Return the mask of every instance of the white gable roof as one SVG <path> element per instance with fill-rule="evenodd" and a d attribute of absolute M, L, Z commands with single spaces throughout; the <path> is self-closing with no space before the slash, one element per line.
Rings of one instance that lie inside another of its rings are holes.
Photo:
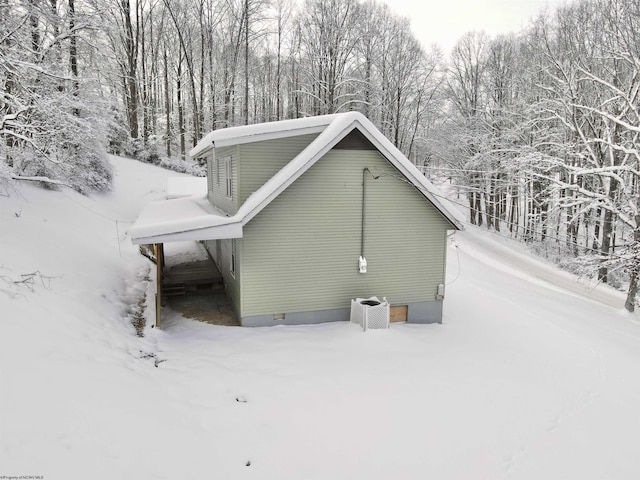
<path fill-rule="evenodd" d="M 421 192 L 443 215 L 456 229 L 462 229 L 462 220 L 456 210 L 445 205 L 446 201 L 440 195 L 437 190 L 401 152 L 364 116 L 356 111 L 319 117 L 312 123 L 310 119 L 290 120 L 273 123 L 278 125 L 266 124 L 232 128 L 230 134 L 221 130 L 209 135 L 192 150 L 196 150 L 207 138 L 218 146 L 220 142 L 236 143 L 233 139 L 248 142 L 306 133 L 306 128 L 322 128 L 322 132 L 306 148 L 247 199 L 234 216 L 228 216 L 209 208 L 209 218 L 202 215 L 204 205 L 194 208 L 182 205 L 185 215 L 196 212 L 198 217 L 190 220 L 183 217 L 163 215 L 162 211 L 170 201 L 155 202 L 146 206 L 130 231 L 133 243 L 158 243 L 181 240 L 203 240 L 223 238 L 242 238 L 242 228 L 264 208 L 356 127 L 403 176 Z M 193 198 L 174 201 L 193 202 L 197 200 Z M 203 145 L 199 151 L 203 151 L 211 143 Z M 301 122 L 301 128 L 295 127 L 294 122 Z"/>
<path fill-rule="evenodd" d="M 322 132 L 339 114 L 319 116 L 285 120 L 251 125 L 232 127 L 213 131 L 200 140 L 196 146 L 189 153 L 190 158 L 195 158 L 213 147 L 221 147 L 274 139 Z"/>

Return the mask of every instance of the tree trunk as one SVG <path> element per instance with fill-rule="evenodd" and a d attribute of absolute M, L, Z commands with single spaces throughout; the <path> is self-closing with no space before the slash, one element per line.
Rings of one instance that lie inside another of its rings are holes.
<path fill-rule="evenodd" d="M 74 31 L 75 27 L 75 0 L 68 0 L 69 16 L 70 43 L 69 46 L 69 62 L 72 79 L 72 95 L 77 99 L 79 92 L 78 70 L 77 45 L 77 39 Z M 79 110 L 76 104 L 73 108 L 73 113 L 75 116 L 79 116 Z"/>
<path fill-rule="evenodd" d="M 244 32 L 245 36 L 244 41 L 245 67 L 244 104 L 244 124 L 249 125 L 249 0 L 244 0 L 244 6 L 245 10 L 244 17 Z"/>
<path fill-rule="evenodd" d="M 184 159 L 186 153 L 185 138 L 185 130 L 183 109 L 182 98 L 182 83 L 181 79 L 182 71 L 182 57 L 178 61 L 177 71 L 176 86 L 177 105 L 178 113 L 178 123 L 180 142 L 180 157 Z"/>
<path fill-rule="evenodd" d="M 599 240 L 600 236 L 600 227 L 602 219 L 602 212 L 600 207 L 598 207 L 595 216 L 596 216 L 594 224 L 594 230 L 592 246 L 591 248 L 594 250 L 598 250 L 600 244 Z"/>
<path fill-rule="evenodd" d="M 637 207 L 639 212 L 635 216 L 635 220 L 636 226 L 634 230 L 633 239 L 634 244 L 632 251 L 636 253 L 632 257 L 630 272 L 629 288 L 625 303 L 625 309 L 630 312 L 634 312 L 635 309 L 636 299 L 640 285 L 640 206 L 640 200 L 637 200 Z"/>
<path fill-rule="evenodd" d="M 512 195 L 509 207 L 508 224 L 508 228 L 510 233 L 513 234 L 514 232 L 515 221 L 515 216 L 517 205 L 517 197 L 516 195 Z M 516 237 L 517 235 L 517 230 L 516 232 Z"/>
<path fill-rule="evenodd" d="M 276 106 L 275 119 L 279 121 L 282 117 L 281 92 L 281 84 L 282 42 L 283 27 L 282 6 L 280 3 L 278 6 L 277 33 L 277 43 L 276 76 Z"/>
<path fill-rule="evenodd" d="M 472 225 L 476 225 L 477 223 L 475 205 L 475 197 L 476 193 L 471 191 L 468 195 L 469 202 L 470 218 L 470 222 Z"/>
<path fill-rule="evenodd" d="M 148 116 L 149 98 L 148 99 L 149 93 L 147 73 L 147 69 L 146 67 L 147 63 L 146 46 L 144 22 L 141 22 L 141 76 L 142 74 L 141 83 L 142 88 L 141 97 L 141 103 L 143 120 L 142 121 L 143 126 L 142 128 L 143 132 L 142 136 L 145 147 L 148 143 L 149 131 L 149 120 Z M 142 15 L 142 1 L 137 6 L 140 10 L 140 15 Z"/>
<path fill-rule="evenodd" d="M 484 222 L 483 223 L 482 210 L 482 194 L 481 192 L 477 192 L 475 196 L 476 204 L 475 203 L 475 208 L 477 212 L 478 217 L 478 226 L 482 226 Z"/>
<path fill-rule="evenodd" d="M 169 80 L 168 65 L 167 50 L 165 45 L 163 52 L 164 72 L 164 101 L 166 128 L 165 134 L 166 136 L 166 149 L 167 157 L 171 157 L 171 126 L 170 103 Z"/>
<path fill-rule="evenodd" d="M 211 95 L 211 129 L 213 132 L 217 127 L 217 119 L 216 96 L 216 76 L 215 69 L 214 56 L 213 39 L 209 37 L 208 53 L 209 71 L 209 84 Z"/>
<path fill-rule="evenodd" d="M 607 260 L 611 250 L 614 221 L 614 213 L 609 209 L 605 209 L 602 229 L 602 242 L 600 250 L 603 262 Z M 614 201 L 615 199 L 618 186 L 618 182 L 612 178 L 610 179 L 609 196 L 608 194 L 610 200 Z M 598 271 L 598 280 L 604 283 L 608 283 L 608 270 L 606 266 L 601 266 Z"/>
<path fill-rule="evenodd" d="M 138 99 L 137 78 L 138 32 L 134 32 L 133 25 L 131 19 L 131 10 L 129 0 L 121 0 L 120 4 L 124 23 L 124 46 L 126 54 L 126 66 L 125 77 L 127 108 L 130 138 L 137 139 L 139 135 L 138 124 Z"/>

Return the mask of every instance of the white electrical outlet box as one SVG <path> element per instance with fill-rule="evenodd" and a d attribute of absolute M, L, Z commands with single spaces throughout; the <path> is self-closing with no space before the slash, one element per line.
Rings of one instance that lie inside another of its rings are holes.
<path fill-rule="evenodd" d="M 360 272 L 362 274 L 367 273 L 367 262 L 365 257 L 361 256 L 359 258 L 359 274 Z"/>

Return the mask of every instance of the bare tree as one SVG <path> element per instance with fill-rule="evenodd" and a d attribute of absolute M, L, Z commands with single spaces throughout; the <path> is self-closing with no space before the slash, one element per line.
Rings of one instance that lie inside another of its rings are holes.
<path fill-rule="evenodd" d="M 353 0 L 306 0 L 303 12 L 297 19 L 300 24 L 301 46 L 306 60 L 304 93 L 310 98 L 311 113 L 316 114 L 334 113 L 346 108 L 354 100 L 348 91 L 347 84 L 351 81 L 349 69 L 357 39 L 354 27 L 358 17 L 358 4 Z"/>

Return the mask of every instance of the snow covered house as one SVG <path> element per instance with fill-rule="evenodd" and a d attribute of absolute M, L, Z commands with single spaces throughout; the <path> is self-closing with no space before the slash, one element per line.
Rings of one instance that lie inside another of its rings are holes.
<path fill-rule="evenodd" d="M 192 158 L 206 159 L 208 175 L 208 195 L 203 198 L 192 197 L 153 203 L 145 208 L 130 232 L 135 244 L 162 244 L 168 241 L 202 240 L 224 278 L 225 288 L 239 322 L 244 326 L 314 323 L 349 319 L 350 300 L 357 297 L 384 296 L 390 302 L 392 319 L 420 323 L 441 322 L 444 292 L 447 232 L 461 228 L 459 221 L 434 188 L 406 157 L 385 138 L 369 120 L 360 113 L 345 113 L 221 129 L 208 134 L 189 152 Z"/>

